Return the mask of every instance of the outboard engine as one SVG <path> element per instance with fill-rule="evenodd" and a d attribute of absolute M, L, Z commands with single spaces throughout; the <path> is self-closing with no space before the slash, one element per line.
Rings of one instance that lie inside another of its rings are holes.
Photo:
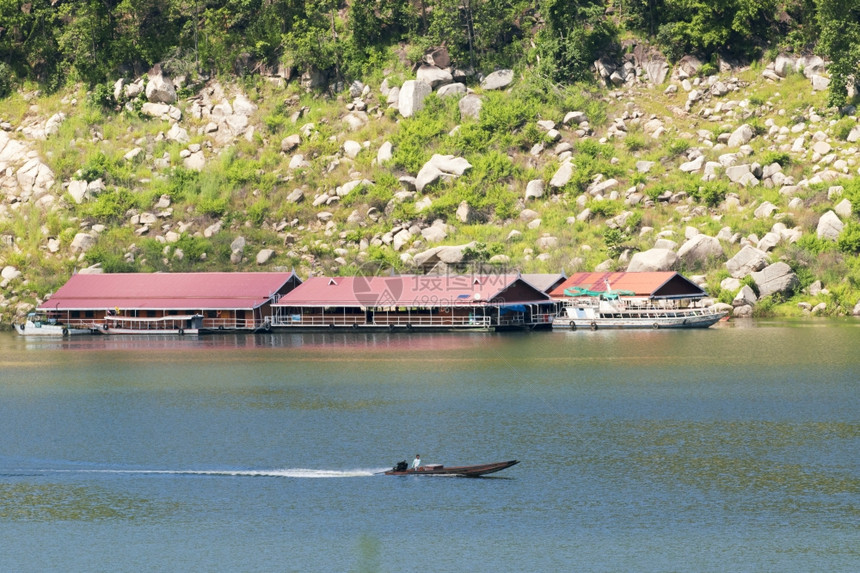
<path fill-rule="evenodd" d="M 399 462 L 394 466 L 393 470 L 396 472 L 402 472 L 407 470 L 408 469 L 408 465 L 406 461 L 405 460 L 400 462 Z"/>

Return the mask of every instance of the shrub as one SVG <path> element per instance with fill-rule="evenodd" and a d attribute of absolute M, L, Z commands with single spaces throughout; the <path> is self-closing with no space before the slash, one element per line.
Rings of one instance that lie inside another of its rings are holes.
<path fill-rule="evenodd" d="M 690 147 L 690 142 L 684 139 L 679 138 L 675 138 L 668 142 L 666 149 L 667 154 L 671 157 L 676 157 L 683 154 L 687 152 Z"/>
<path fill-rule="evenodd" d="M 791 164 L 791 157 L 787 152 L 769 151 L 765 151 L 761 157 L 761 165 L 769 165 L 776 163 L 784 168 Z"/>
<path fill-rule="evenodd" d="M 860 224 L 850 220 L 844 227 L 837 240 L 837 247 L 842 253 L 855 254 L 860 253 Z"/>
<path fill-rule="evenodd" d="M 125 189 L 120 188 L 113 191 L 106 191 L 101 193 L 92 201 L 81 206 L 83 214 L 105 223 L 113 223 L 120 222 L 128 210 L 136 206 L 136 198 L 131 192 Z"/>
<path fill-rule="evenodd" d="M 112 109 L 116 104 L 113 95 L 113 90 L 105 84 L 100 83 L 93 87 L 87 96 L 87 100 L 90 105 L 100 107 L 104 109 Z"/>
<path fill-rule="evenodd" d="M 845 142 L 853 128 L 859 125 L 855 120 L 849 117 L 845 117 L 835 123 L 832 128 L 832 132 L 834 137 Z"/>

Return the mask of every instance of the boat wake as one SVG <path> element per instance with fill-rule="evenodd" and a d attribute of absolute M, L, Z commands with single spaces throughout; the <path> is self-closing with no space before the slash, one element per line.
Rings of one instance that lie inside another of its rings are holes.
<path fill-rule="evenodd" d="M 303 479 L 368 477 L 376 475 L 388 468 L 366 469 L 331 470 L 297 468 L 285 468 L 283 469 L 239 470 L 225 469 L 199 470 L 157 470 L 135 469 L 52 469 L 26 470 L 28 475 L 38 474 L 42 475 L 51 474 L 107 474 L 137 476 L 155 475 L 172 476 L 258 477 L 269 477 Z"/>

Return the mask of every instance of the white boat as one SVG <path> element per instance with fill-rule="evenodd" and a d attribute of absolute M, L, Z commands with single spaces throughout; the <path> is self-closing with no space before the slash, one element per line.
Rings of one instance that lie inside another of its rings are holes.
<path fill-rule="evenodd" d="M 198 334 L 203 322 L 203 315 L 198 314 L 190 315 L 171 315 L 159 317 L 137 317 L 117 315 L 110 315 L 105 317 L 102 327 L 102 333 L 116 335 L 140 335 L 173 334 L 177 335 Z"/>
<path fill-rule="evenodd" d="M 58 337 L 92 333 L 93 329 L 81 325 L 75 326 L 71 326 L 43 313 L 32 312 L 28 314 L 23 324 L 15 324 L 15 329 L 20 335 L 29 336 L 47 336 Z"/>
<path fill-rule="evenodd" d="M 553 321 L 553 328 L 575 330 L 584 328 L 594 330 L 606 328 L 637 329 L 647 328 L 654 329 L 677 328 L 708 328 L 727 316 L 727 312 L 718 310 L 712 306 L 682 306 L 676 301 L 662 301 L 664 304 L 647 299 L 635 298 L 636 299 L 609 298 L 601 296 L 574 297 L 564 302 Z"/>

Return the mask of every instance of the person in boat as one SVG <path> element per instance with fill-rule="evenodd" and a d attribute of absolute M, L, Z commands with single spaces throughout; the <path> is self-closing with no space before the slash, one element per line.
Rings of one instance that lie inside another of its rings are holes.
<path fill-rule="evenodd" d="M 421 462 L 420 459 L 420 455 L 416 454 L 415 458 L 412 463 L 410 467 L 410 469 L 417 470 L 420 466 Z"/>

